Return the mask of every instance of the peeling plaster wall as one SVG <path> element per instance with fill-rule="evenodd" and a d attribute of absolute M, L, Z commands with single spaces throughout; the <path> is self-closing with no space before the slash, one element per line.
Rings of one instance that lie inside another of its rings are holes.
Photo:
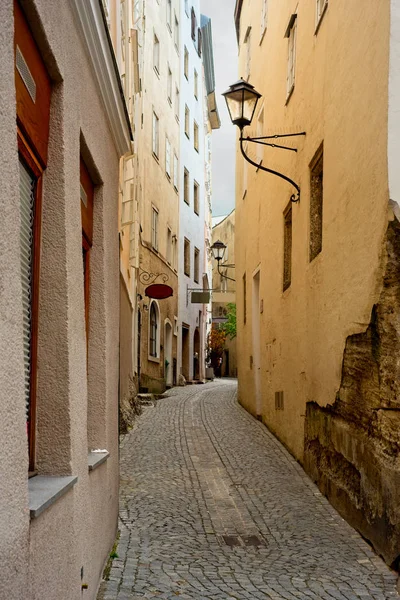
<path fill-rule="evenodd" d="M 400 542 L 400 333 L 400 225 L 394 217 L 389 224 L 385 245 L 385 268 L 382 291 L 378 303 L 373 307 L 370 324 L 365 332 L 348 336 L 344 354 L 340 389 L 333 404 L 323 408 L 313 401 L 307 405 L 305 436 L 305 468 L 332 502 L 352 524 L 357 527 L 389 564 L 399 567 Z"/>

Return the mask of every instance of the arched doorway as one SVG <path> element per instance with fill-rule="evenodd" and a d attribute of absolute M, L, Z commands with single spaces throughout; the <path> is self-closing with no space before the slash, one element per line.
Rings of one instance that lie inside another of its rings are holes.
<path fill-rule="evenodd" d="M 200 377 L 200 335 L 199 328 L 196 328 L 194 333 L 193 344 L 193 379 L 198 380 Z"/>
<path fill-rule="evenodd" d="M 172 388 L 173 382 L 173 368 L 172 345 L 172 339 L 173 335 L 172 330 L 172 326 L 170 322 L 166 320 L 165 324 L 164 347 L 164 374 L 167 386 Z"/>

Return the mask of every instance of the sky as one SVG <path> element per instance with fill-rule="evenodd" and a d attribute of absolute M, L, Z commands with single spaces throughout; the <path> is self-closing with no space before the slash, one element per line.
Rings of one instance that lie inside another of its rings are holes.
<path fill-rule="evenodd" d="M 200 0 L 201 13 L 211 18 L 212 24 L 214 58 L 216 85 L 216 95 L 221 124 L 221 128 L 212 132 L 212 168 L 213 216 L 227 215 L 235 207 L 235 161 L 236 127 L 232 125 L 226 106 L 225 100 L 221 95 L 233 83 L 239 79 L 237 61 L 238 52 L 234 22 L 234 16 L 235 0 Z"/>

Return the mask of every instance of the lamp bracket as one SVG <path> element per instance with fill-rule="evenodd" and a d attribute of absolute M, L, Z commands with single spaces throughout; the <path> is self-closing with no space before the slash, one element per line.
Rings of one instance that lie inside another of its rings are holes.
<path fill-rule="evenodd" d="M 300 188 L 298 184 L 285 175 L 276 171 L 263 166 L 261 163 L 257 163 L 250 158 L 245 152 L 243 142 L 252 142 L 293 151 L 297 152 L 297 149 L 287 147 L 263 142 L 262 140 L 269 139 L 275 139 L 285 137 L 293 137 L 306 135 L 305 132 L 289 134 L 283 134 L 281 135 L 277 134 L 269 136 L 264 136 L 253 138 L 249 136 L 244 138 L 241 130 L 240 140 L 239 138 L 241 152 L 245 160 L 257 168 L 286 180 L 288 182 L 296 189 L 297 194 L 292 194 L 290 201 L 296 203 L 300 201 Z"/>

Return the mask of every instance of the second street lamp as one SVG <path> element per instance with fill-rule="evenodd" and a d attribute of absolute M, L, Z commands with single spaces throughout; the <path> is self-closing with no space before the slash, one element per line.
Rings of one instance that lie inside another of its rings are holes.
<path fill-rule="evenodd" d="M 211 246 L 212 252 L 215 260 L 217 260 L 217 269 L 220 276 L 231 281 L 236 281 L 236 280 L 222 273 L 220 269 L 220 262 L 223 258 L 227 247 L 222 241 L 218 240 Z M 227 268 L 234 268 L 234 265 L 229 265 L 225 264 L 224 267 Z"/>
<path fill-rule="evenodd" d="M 297 194 L 292 194 L 291 201 L 297 203 L 300 199 L 300 186 L 284 174 L 275 171 L 253 161 L 245 152 L 243 143 L 244 141 L 287 150 L 297 152 L 297 149 L 265 141 L 289 137 L 304 136 L 305 132 L 290 134 L 275 135 L 257 137 L 243 136 L 243 129 L 251 124 L 256 108 L 258 101 L 261 96 L 252 85 L 242 79 L 232 85 L 223 95 L 226 101 L 229 114 L 233 124 L 237 125 L 240 130 L 240 144 L 241 152 L 245 160 L 257 168 L 277 176 L 285 180 L 295 187 Z"/>

